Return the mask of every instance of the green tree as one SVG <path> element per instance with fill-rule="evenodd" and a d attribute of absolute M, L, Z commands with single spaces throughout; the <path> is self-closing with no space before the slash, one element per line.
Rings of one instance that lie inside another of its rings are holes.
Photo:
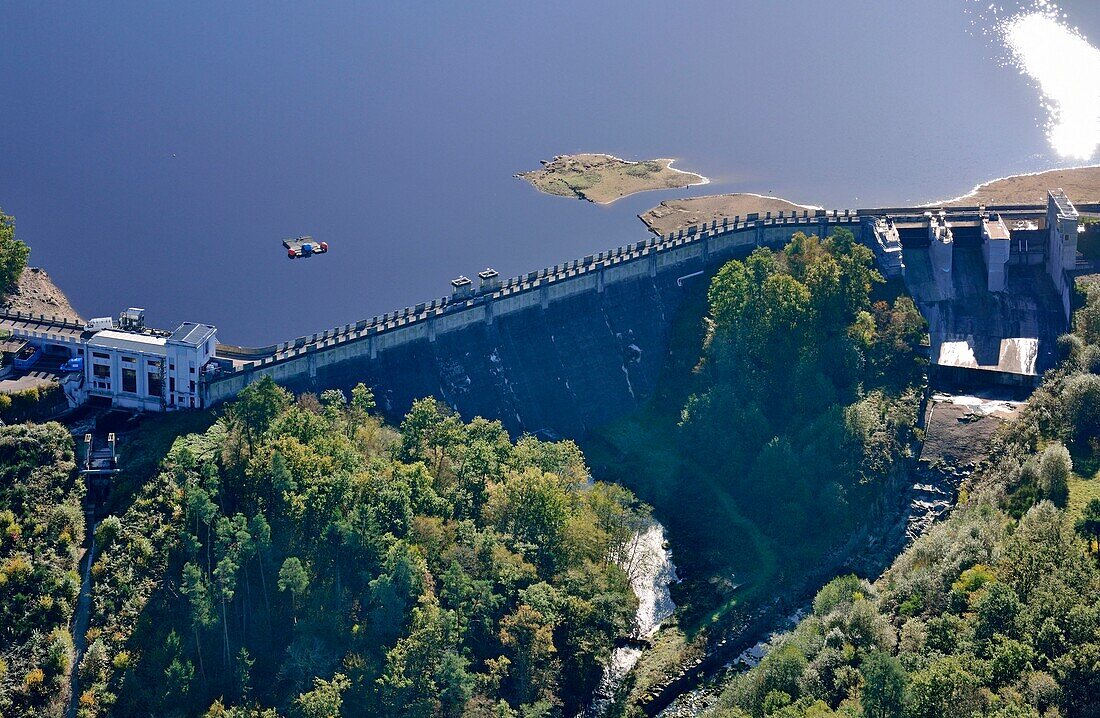
<path fill-rule="evenodd" d="M 861 694 L 861 704 L 865 718 L 900 718 L 904 708 L 904 695 L 907 676 L 905 670 L 897 659 L 882 651 L 873 651 L 865 658 L 860 667 L 860 673 L 863 679 L 863 686 Z"/>
<path fill-rule="evenodd" d="M 760 664 L 759 677 L 759 694 L 762 699 L 770 693 L 779 692 L 793 697 L 800 694 L 798 680 L 806 669 L 808 662 L 804 653 L 798 646 L 788 643 L 768 653 Z"/>
<path fill-rule="evenodd" d="M 565 557 L 563 545 L 566 527 L 572 511 L 572 500 L 558 476 L 533 468 L 529 468 L 507 478 L 490 502 L 490 514 L 494 516 L 501 530 L 512 537 L 518 548 L 530 548 L 537 558 L 538 564 L 546 574 L 552 573 Z"/>
<path fill-rule="evenodd" d="M 313 690 L 299 695 L 294 701 L 292 708 L 292 715 L 296 718 L 340 718 L 341 710 L 343 703 L 343 694 L 351 683 L 344 674 L 336 673 L 330 682 L 316 677 Z"/>
<path fill-rule="evenodd" d="M 469 661 L 454 651 L 449 651 L 443 654 L 437 669 L 437 683 L 439 687 L 439 697 L 443 714 L 447 718 L 457 718 L 461 716 L 467 703 L 472 696 L 475 685 L 475 678 L 469 671 Z"/>
<path fill-rule="evenodd" d="M 974 632 L 975 639 L 979 641 L 990 641 L 996 633 L 1015 638 L 1018 631 L 1018 619 L 1021 609 L 1021 605 L 1015 591 L 1008 585 L 994 581 L 986 586 L 975 607 L 976 618 Z"/>
<path fill-rule="evenodd" d="M 279 571 L 278 582 L 279 591 L 290 591 L 292 598 L 293 610 L 297 615 L 297 600 L 305 593 L 309 586 L 309 576 L 300 559 L 296 557 L 288 557 L 283 563 Z"/>
<path fill-rule="evenodd" d="M 1065 432 L 1071 443 L 1084 448 L 1090 439 L 1095 441 L 1100 435 L 1100 376 L 1093 374 L 1073 374 L 1065 379 L 1060 398 L 1066 428 Z"/>
<path fill-rule="evenodd" d="M 1100 542 L 1100 499 L 1092 499 L 1083 509 L 1082 517 L 1076 523 L 1075 527 L 1077 532 L 1084 537 L 1090 542 L 1090 552 L 1091 550 L 1091 542 L 1095 541 Z"/>
<path fill-rule="evenodd" d="M 982 708 L 981 682 L 956 655 L 933 660 L 926 668 L 911 673 L 908 686 L 906 715 L 912 718 L 953 718 L 957 716 L 971 716 Z"/>
<path fill-rule="evenodd" d="M 554 625 L 552 620 L 531 606 L 523 604 L 517 607 L 515 611 L 504 618 L 500 625 L 500 640 L 503 646 L 509 650 L 513 666 L 514 692 L 516 703 L 529 703 L 539 699 L 553 697 L 557 688 L 555 677 L 557 662 L 557 650 L 553 640 Z"/>
<path fill-rule="evenodd" d="M 1086 342 L 1095 345 L 1100 343 L 1100 285 L 1090 283 L 1078 286 L 1084 290 L 1086 297 L 1085 305 L 1074 314 L 1073 321 L 1075 331 L 1078 336 Z"/>
<path fill-rule="evenodd" d="M 1081 556 L 1081 549 L 1072 528 L 1057 509 L 1050 502 L 1042 502 L 1030 509 L 1021 520 L 1017 528 L 1005 543 L 997 571 L 1015 590 L 1021 601 L 1029 603 L 1033 595 L 1053 574 L 1065 572 L 1067 578 L 1073 578 L 1079 573 L 1066 570 Z"/>
<path fill-rule="evenodd" d="M 265 375 L 241 391 L 236 400 L 228 409 L 227 414 L 232 423 L 243 431 L 250 450 L 254 449 L 256 438 L 266 432 L 279 414 L 291 404 L 291 396 L 287 391 L 275 383 L 273 379 Z"/>
<path fill-rule="evenodd" d="M 363 383 L 358 383 L 352 390 L 352 396 L 350 404 L 351 408 L 360 413 L 361 417 L 373 413 L 376 407 L 374 396 L 372 390 Z"/>
<path fill-rule="evenodd" d="M 30 250 L 26 244 L 15 238 L 15 221 L 13 217 L 4 214 L 0 210 L 0 292 L 8 292 L 13 289 L 26 266 Z"/>

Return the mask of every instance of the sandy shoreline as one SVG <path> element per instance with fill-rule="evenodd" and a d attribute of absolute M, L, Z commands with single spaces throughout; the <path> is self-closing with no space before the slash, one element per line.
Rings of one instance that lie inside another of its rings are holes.
<path fill-rule="evenodd" d="M 688 227 L 714 221 L 720 224 L 726 219 L 731 221 L 738 217 L 744 218 L 751 213 L 757 213 L 763 216 L 770 212 L 774 214 L 808 211 L 813 212 L 822 207 L 797 203 L 781 198 L 753 193 L 731 193 L 725 194 L 667 200 L 637 216 L 651 232 L 666 236 Z"/>
<path fill-rule="evenodd" d="M 1038 171 L 994 179 L 980 183 L 967 193 L 950 199 L 926 203 L 918 206 L 927 207 L 1010 204 L 1045 204 L 1048 190 L 1061 188 L 1074 203 L 1100 203 L 1100 164 L 1077 167 Z M 664 236 L 692 226 L 739 216 L 743 218 L 750 213 L 766 213 L 814 211 L 822 208 L 775 197 L 745 192 L 683 198 L 664 201 L 638 216 L 650 231 Z"/>
<path fill-rule="evenodd" d="M 1042 203 L 1046 201 L 1046 194 L 1049 189 L 1062 188 L 1073 202 L 1100 202 L 1100 165 L 1086 165 L 1077 167 L 1039 171 L 1007 176 L 980 183 L 969 192 L 960 196 L 923 205 L 928 207 L 943 206 L 961 206 L 977 204 L 1015 204 Z"/>

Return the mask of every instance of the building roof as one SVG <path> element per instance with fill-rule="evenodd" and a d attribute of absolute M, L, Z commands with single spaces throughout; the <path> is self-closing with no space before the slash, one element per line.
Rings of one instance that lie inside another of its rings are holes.
<path fill-rule="evenodd" d="M 1078 212 L 1063 190 L 1058 189 L 1056 190 L 1051 190 L 1049 194 L 1056 206 L 1060 215 L 1068 217 L 1078 217 Z"/>
<path fill-rule="evenodd" d="M 212 336 L 216 331 L 215 327 L 209 325 L 186 322 L 178 327 L 167 340 L 171 343 L 179 343 L 197 346 L 203 343 Z"/>
<path fill-rule="evenodd" d="M 999 216 L 992 218 L 982 218 L 982 229 L 989 239 L 994 240 L 1010 240 L 1010 234 L 1007 227 Z"/>
<path fill-rule="evenodd" d="M 103 330 L 95 334 L 86 344 L 91 347 L 111 348 L 132 351 L 164 355 L 166 338 L 145 334 L 112 330 Z"/>

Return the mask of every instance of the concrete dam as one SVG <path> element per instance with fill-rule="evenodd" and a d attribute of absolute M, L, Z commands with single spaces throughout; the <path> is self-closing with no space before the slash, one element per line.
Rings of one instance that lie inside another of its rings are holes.
<path fill-rule="evenodd" d="M 463 276 L 453 281 L 451 297 L 288 343 L 258 350 L 225 347 L 218 355 L 232 357 L 232 365 L 212 373 L 205 387 L 211 404 L 230 398 L 250 382 L 265 375 L 296 391 L 348 388 L 361 381 L 372 387 L 379 405 L 393 418 L 401 416 L 416 398 L 436 396 L 468 418 L 478 415 L 501 420 L 511 433 L 532 433 L 545 438 L 578 436 L 645 403 L 653 394 L 668 354 L 670 326 L 688 291 L 702 288 L 708 269 L 762 245 L 782 245 L 797 231 L 826 235 L 837 227 L 847 227 L 859 236 L 864 219 L 854 212 L 755 217 L 689 230 L 672 237 L 655 238 L 501 282 L 492 270 L 478 274 L 479 287 Z"/>
<path fill-rule="evenodd" d="M 504 281 L 491 269 L 478 274 L 478 286 L 464 276 L 452 281 L 452 296 L 283 344 L 255 349 L 219 346 L 219 361 L 204 374 L 203 387 L 208 404 L 230 399 L 249 383 L 264 375 L 298 392 L 349 387 L 361 381 L 372 387 L 380 406 L 391 417 L 400 417 L 417 397 L 437 396 L 467 418 L 478 415 L 501 420 L 510 431 L 550 437 L 576 436 L 639 407 L 652 396 L 669 353 L 671 323 L 689 291 L 705 282 L 710 270 L 759 246 L 783 246 L 796 231 L 825 236 L 842 226 L 873 249 L 883 275 L 902 278 L 930 325 L 932 360 L 937 372 L 955 380 L 1033 385 L 1054 360 L 1054 341 L 1068 326 L 1076 251 L 1078 211 L 1060 191 L 1051 191 L 1047 204 L 939 209 L 896 208 L 757 215 L 698 226 Z"/>
<path fill-rule="evenodd" d="M 360 381 L 370 386 L 388 417 L 399 419 L 417 398 L 435 395 L 467 418 L 478 415 L 501 420 L 512 434 L 530 433 L 545 437 L 576 437 L 640 406 L 653 396 L 668 358 L 674 319 L 690 292 L 703 293 L 710 272 L 729 259 L 743 257 L 759 246 L 783 246 L 796 231 L 823 237 L 843 227 L 872 249 L 883 275 L 902 280 L 930 325 L 933 380 L 1033 385 L 1055 359 L 1055 341 L 1068 328 L 1077 258 L 1079 210 L 1059 191 L 1051 191 L 1046 205 L 809 211 L 713 221 L 503 281 L 493 269 L 452 281 L 450 296 L 280 344 L 251 348 L 216 343 L 215 327 L 184 322 L 174 333 L 144 327 L 142 310 L 126 310 L 117 325 L 109 318 L 82 324 L 71 320 L 14 313 L 0 314 L 0 327 L 49 356 L 79 359 L 85 370 L 60 377 L 71 406 L 86 402 L 149 411 L 211 406 L 231 399 L 251 382 L 266 376 L 296 391 L 348 390 Z M 1081 206 L 1081 212 L 1100 213 L 1098 206 Z"/>

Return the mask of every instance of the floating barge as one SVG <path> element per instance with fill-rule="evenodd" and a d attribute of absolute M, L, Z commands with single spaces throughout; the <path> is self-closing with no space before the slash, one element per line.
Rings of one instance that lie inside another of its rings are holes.
<path fill-rule="evenodd" d="M 297 238 L 283 240 L 282 244 L 286 248 L 288 257 L 292 259 L 309 257 L 315 254 L 322 254 L 328 252 L 328 244 L 325 242 L 317 242 L 310 236 L 301 236 Z"/>

